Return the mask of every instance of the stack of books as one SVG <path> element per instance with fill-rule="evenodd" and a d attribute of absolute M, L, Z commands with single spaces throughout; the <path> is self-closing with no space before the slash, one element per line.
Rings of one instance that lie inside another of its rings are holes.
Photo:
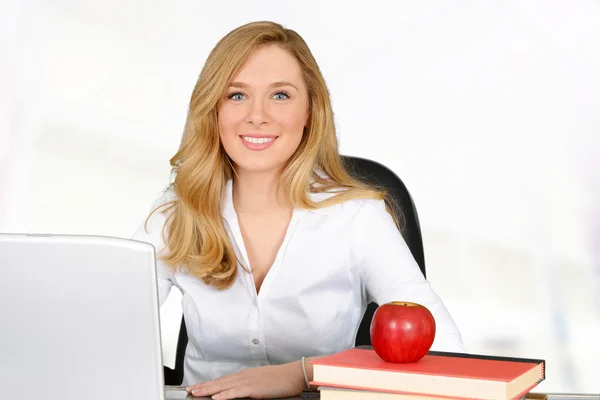
<path fill-rule="evenodd" d="M 545 361 L 541 360 L 431 351 L 422 359 L 414 363 L 389 363 L 384 361 L 371 349 L 355 348 L 312 361 L 313 367 L 313 385 L 319 387 L 321 400 L 377 400 L 472 399 L 506 400 L 527 398 L 529 391 L 545 379 Z"/>

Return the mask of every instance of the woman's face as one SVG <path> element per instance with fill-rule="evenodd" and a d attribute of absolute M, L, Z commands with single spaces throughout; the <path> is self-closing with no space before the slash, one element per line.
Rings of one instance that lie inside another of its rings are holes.
<path fill-rule="evenodd" d="M 296 59 L 286 51 L 275 45 L 257 48 L 230 83 L 218 108 L 218 119 L 220 138 L 225 150 L 234 163 L 237 169 L 249 172 L 281 172 L 300 144 L 309 116 L 309 106 L 308 95 L 301 68 Z"/>

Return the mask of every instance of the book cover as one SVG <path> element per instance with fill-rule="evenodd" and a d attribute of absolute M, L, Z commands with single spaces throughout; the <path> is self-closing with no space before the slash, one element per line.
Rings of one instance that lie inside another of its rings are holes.
<path fill-rule="evenodd" d="M 355 348 L 312 361 L 314 372 L 313 380 L 315 385 L 413 394 L 480 399 L 484 398 L 495 399 L 511 399 L 521 397 L 545 378 L 545 360 L 430 351 L 421 361 L 413 363 L 389 363 L 384 361 L 372 350 Z"/>

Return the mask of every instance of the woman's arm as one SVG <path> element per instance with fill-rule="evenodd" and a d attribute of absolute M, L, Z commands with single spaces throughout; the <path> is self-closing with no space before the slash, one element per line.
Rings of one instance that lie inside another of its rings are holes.
<path fill-rule="evenodd" d="M 433 350 L 460 352 L 464 351 L 461 335 L 454 321 L 442 301 L 422 274 L 405 241 L 395 224 L 390 214 L 386 211 L 384 202 L 375 200 L 365 200 L 357 212 L 355 222 L 355 242 L 353 248 L 357 266 L 368 293 L 375 302 L 380 305 L 393 301 L 407 301 L 419 303 L 427 307 L 434 316 L 436 323 L 436 336 L 432 346 Z"/>
<path fill-rule="evenodd" d="M 314 380 L 313 367 L 312 363 L 310 362 L 318 359 L 323 357 L 321 356 L 316 356 L 314 357 L 306 357 L 304 361 L 305 366 L 307 375 L 307 378 L 309 383 Z M 317 386 L 310 386 L 311 387 L 306 389 L 308 390 L 317 390 Z"/>
<path fill-rule="evenodd" d="M 214 399 L 225 400 L 243 397 L 258 398 L 278 398 L 296 396 L 307 390 L 302 364 L 302 360 L 279 365 L 272 365 L 260 367 L 248 368 L 236 373 L 224 376 L 207 382 L 203 382 L 186 388 L 189 393 L 196 397 L 203 397 L 210 396 Z M 313 368 L 310 362 L 320 357 L 307 357 L 304 361 L 309 383 L 313 378 Z M 316 386 L 310 389 L 315 390 Z"/>
<path fill-rule="evenodd" d="M 159 306 L 163 305 L 167 298 L 173 285 L 171 268 L 167 266 L 164 262 L 159 259 L 159 254 L 166 247 L 162 235 L 163 229 L 166 222 L 166 216 L 159 210 L 153 213 L 147 224 L 142 224 L 136 231 L 132 237 L 133 240 L 144 242 L 151 244 L 155 247 L 157 268 L 157 283 L 159 299 Z M 153 206 L 152 210 L 157 206 L 165 199 L 161 197 Z"/>

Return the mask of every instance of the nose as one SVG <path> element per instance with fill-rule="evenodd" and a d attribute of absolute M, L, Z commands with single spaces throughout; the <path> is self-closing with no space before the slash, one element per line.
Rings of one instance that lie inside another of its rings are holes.
<path fill-rule="evenodd" d="M 252 124 L 258 126 L 262 125 L 268 122 L 267 110 L 263 100 L 259 99 L 253 99 L 250 103 L 250 105 L 247 116 L 247 122 Z"/>

